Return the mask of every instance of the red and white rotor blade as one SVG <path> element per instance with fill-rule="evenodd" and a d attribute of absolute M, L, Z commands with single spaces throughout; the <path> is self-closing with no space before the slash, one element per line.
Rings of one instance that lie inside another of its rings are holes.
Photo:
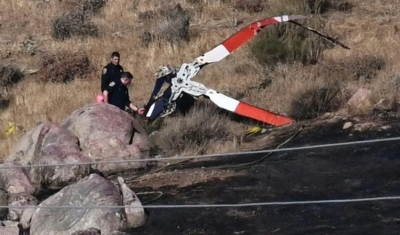
<path fill-rule="evenodd" d="M 294 120 L 288 117 L 279 115 L 271 112 L 251 105 L 234 99 L 209 88 L 205 95 L 209 97 L 209 99 L 219 107 L 242 116 L 243 116 L 257 120 L 274 126 L 282 126 L 290 124 L 294 122 Z"/>
<path fill-rule="evenodd" d="M 283 15 L 279 16 L 270 18 L 266 18 L 256 22 L 251 23 L 224 41 L 222 43 L 203 55 L 202 63 L 212 63 L 217 62 L 225 58 L 235 50 L 244 44 L 257 35 L 260 30 L 265 27 L 271 25 L 289 21 L 292 20 L 304 19 L 308 17 L 300 15 Z"/>

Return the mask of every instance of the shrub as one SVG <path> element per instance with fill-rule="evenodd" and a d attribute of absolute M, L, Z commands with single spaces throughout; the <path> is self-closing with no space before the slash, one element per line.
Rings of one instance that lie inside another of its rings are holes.
<path fill-rule="evenodd" d="M 317 117 L 327 112 L 335 111 L 340 108 L 342 103 L 340 91 L 340 87 L 336 84 L 327 85 L 320 87 L 316 87 L 309 89 L 298 95 L 294 98 L 292 103 L 290 112 L 290 116 L 298 120 L 312 119 Z"/>
<path fill-rule="evenodd" d="M 55 19 L 52 26 L 52 37 L 56 39 L 64 40 L 69 38 L 73 36 L 98 36 L 98 27 L 92 23 L 88 21 L 84 11 L 76 11 L 78 12 L 71 13 L 61 16 Z"/>
<path fill-rule="evenodd" d="M 328 43 L 325 39 L 305 29 L 293 24 L 287 23 L 271 26 L 262 30 L 251 43 L 251 51 L 259 62 L 264 65 L 272 66 L 279 62 L 284 63 L 302 62 L 304 64 L 313 64 L 317 62 L 325 49 L 329 49 L 332 45 Z M 328 7 L 330 1 L 316 0 L 285 0 L 273 2 L 268 9 L 269 15 L 274 16 L 292 14 L 309 15 L 310 13 L 315 15 L 322 14 Z M 317 16 L 310 19 L 302 20 L 304 24 L 315 29 L 325 31 L 325 24 L 322 18 Z"/>
<path fill-rule="evenodd" d="M 208 102 L 196 102 L 193 108 L 185 116 L 179 115 L 170 118 L 162 123 L 160 131 L 156 134 L 155 139 L 156 145 L 168 154 L 179 154 L 191 149 L 195 149 L 201 146 L 204 146 L 210 143 L 227 140 L 231 134 L 228 129 L 227 118 L 224 116 L 219 114 L 218 108 L 214 105 Z"/>
<path fill-rule="evenodd" d="M 368 82 L 372 79 L 376 77 L 377 73 L 385 67 L 385 60 L 379 56 L 366 55 L 356 57 L 344 58 L 339 61 L 327 61 L 323 64 L 318 64 L 310 71 L 313 76 L 308 79 L 316 79 L 312 86 L 305 91 L 295 95 L 290 110 L 290 115 L 295 118 L 300 120 L 305 119 L 310 119 L 315 118 L 327 112 L 332 112 L 336 111 L 344 105 L 346 101 L 350 98 L 352 94 L 347 94 L 345 89 L 341 89 L 340 84 L 348 84 L 348 82 L 356 81 L 363 79 Z"/>
<path fill-rule="evenodd" d="M 1 94 L 0 95 L 0 110 L 4 110 L 4 109 L 8 108 L 9 104 L 10 106 L 11 100 L 8 98 L 7 98 Z"/>
<path fill-rule="evenodd" d="M 82 10 L 87 14 L 89 15 L 98 13 L 106 4 L 109 1 L 105 0 L 63 0 L 62 5 L 63 3 L 62 7 L 65 9 L 78 10 L 78 9 Z"/>
<path fill-rule="evenodd" d="M 8 88 L 11 87 L 16 84 L 22 80 L 24 76 L 21 70 L 17 66 L 13 65 L 9 65 L 5 66 L 0 66 L 0 87 L 4 88 Z"/>
<path fill-rule="evenodd" d="M 57 54 L 53 55 L 49 55 L 42 58 L 42 69 L 41 80 L 44 82 L 68 82 L 74 80 L 72 79 L 81 78 L 93 71 L 93 68 L 90 62 L 88 57 L 84 54 L 80 53 L 73 53 L 62 51 Z"/>
<path fill-rule="evenodd" d="M 69 12 L 55 19 L 52 26 L 52 37 L 56 39 L 64 40 L 69 38 L 73 36 L 98 36 L 98 27 L 94 24 L 90 22 L 91 17 L 95 14 L 99 12 L 100 10 L 107 2 L 106 0 L 89 0 L 83 1 L 67 0 L 65 4 L 67 9 L 71 9 Z"/>
<path fill-rule="evenodd" d="M 166 42 L 170 44 L 178 44 L 181 42 L 186 42 L 190 41 L 190 32 L 189 27 L 191 18 L 188 10 L 183 9 L 179 3 L 172 7 L 159 9 L 155 11 L 147 11 L 140 14 L 139 17 L 140 20 L 149 21 L 149 30 L 143 32 L 141 38 L 143 43 L 147 46 L 151 43 L 156 41 L 161 42 Z"/>

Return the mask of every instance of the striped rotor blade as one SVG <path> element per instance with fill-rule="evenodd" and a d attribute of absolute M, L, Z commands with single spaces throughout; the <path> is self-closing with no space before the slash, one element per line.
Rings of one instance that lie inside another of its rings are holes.
<path fill-rule="evenodd" d="M 259 31 L 263 28 L 267 26 L 284 22 L 307 18 L 306 16 L 298 15 L 282 15 L 284 16 L 279 16 L 265 19 L 252 23 L 248 25 L 230 37 L 214 48 L 203 55 L 204 58 L 203 63 L 212 63 L 220 61 L 226 57 L 234 51 L 257 35 Z"/>
<path fill-rule="evenodd" d="M 219 107 L 242 116 L 243 116 L 257 120 L 274 126 L 282 126 L 290 124 L 294 122 L 294 120 L 288 117 L 279 115 L 263 109 L 257 107 L 234 99 L 225 95 L 215 91 L 216 90 L 209 89 L 205 95 L 209 97 L 209 99 Z"/>

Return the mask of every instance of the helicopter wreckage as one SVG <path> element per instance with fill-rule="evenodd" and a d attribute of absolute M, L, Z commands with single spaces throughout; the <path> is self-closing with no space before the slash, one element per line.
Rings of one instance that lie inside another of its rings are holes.
<path fill-rule="evenodd" d="M 292 118 L 275 113 L 232 98 L 202 84 L 192 80 L 199 72 L 203 68 L 207 65 L 213 64 L 220 61 L 232 53 L 244 44 L 253 38 L 265 27 L 281 23 L 290 22 L 309 30 L 347 49 L 351 49 L 336 40 L 316 30 L 302 25 L 294 20 L 308 19 L 308 17 L 300 15 L 284 15 L 275 17 L 267 18 L 252 23 L 243 28 L 209 51 L 196 58 L 190 63 L 184 63 L 177 67 L 172 69 L 167 66 L 161 66 L 159 70 L 156 74 L 157 77 L 153 91 L 148 102 L 145 107 L 145 117 L 150 121 L 165 117 L 177 111 L 177 102 L 180 99 L 187 99 L 188 97 L 196 99 L 203 97 L 210 100 L 218 107 L 241 116 L 253 119 L 274 126 L 282 126 L 291 124 L 296 121 Z M 158 94 L 165 83 L 169 86 L 159 96 Z"/>

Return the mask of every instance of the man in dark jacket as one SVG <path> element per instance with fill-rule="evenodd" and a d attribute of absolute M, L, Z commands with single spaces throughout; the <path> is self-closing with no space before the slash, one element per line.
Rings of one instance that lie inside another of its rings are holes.
<path fill-rule="evenodd" d="M 119 64 L 120 62 L 120 56 L 119 52 L 115 51 L 111 53 L 111 59 L 110 63 L 105 66 L 102 71 L 101 84 L 101 92 L 103 92 L 109 83 L 120 79 L 122 74 L 124 71 L 123 67 Z"/>
<path fill-rule="evenodd" d="M 130 101 L 128 87 L 127 87 L 131 82 L 133 78 L 133 75 L 129 72 L 124 72 L 121 76 L 121 78 L 117 80 L 110 82 L 107 86 L 103 92 L 104 102 L 107 103 L 111 104 L 123 110 L 125 110 L 127 106 L 128 107 L 132 109 L 134 111 L 138 112 L 140 115 L 144 113 L 144 108 L 139 108 L 136 106 Z"/>

